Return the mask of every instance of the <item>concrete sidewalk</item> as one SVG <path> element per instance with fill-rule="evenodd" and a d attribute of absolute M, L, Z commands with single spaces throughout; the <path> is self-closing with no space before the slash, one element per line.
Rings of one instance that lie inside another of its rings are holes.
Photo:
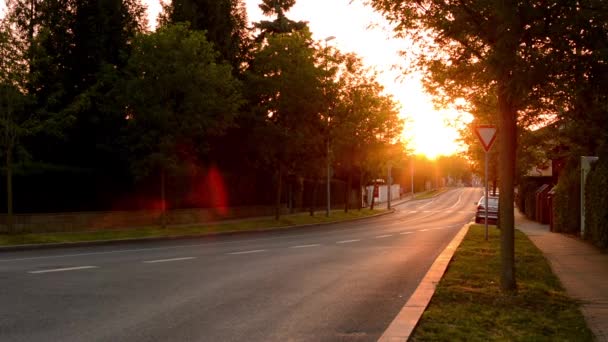
<path fill-rule="evenodd" d="M 595 335 L 598 341 L 608 341 L 608 255 L 589 243 L 575 237 L 563 234 L 550 232 L 548 226 L 530 220 L 516 210 L 515 214 L 516 228 L 525 233 L 542 252 L 549 261 L 553 270 L 570 296 L 582 302 L 581 310 L 590 328 Z"/>

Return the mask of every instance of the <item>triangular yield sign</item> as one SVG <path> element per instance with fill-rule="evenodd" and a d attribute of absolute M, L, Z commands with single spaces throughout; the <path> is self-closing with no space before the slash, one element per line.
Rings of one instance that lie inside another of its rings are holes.
<path fill-rule="evenodd" d="M 492 145 L 496 138 L 497 129 L 495 125 L 480 125 L 475 127 L 475 132 L 481 142 L 484 149 L 487 153 L 491 149 Z"/>

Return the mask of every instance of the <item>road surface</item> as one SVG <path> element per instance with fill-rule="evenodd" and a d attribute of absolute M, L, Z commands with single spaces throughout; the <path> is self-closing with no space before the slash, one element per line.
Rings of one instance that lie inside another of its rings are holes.
<path fill-rule="evenodd" d="M 0 340 L 5 341 L 376 341 L 413 292 L 434 260 L 462 226 L 474 216 L 475 204 L 481 194 L 478 188 L 453 189 L 433 199 L 405 202 L 395 207 L 395 213 L 371 219 L 304 229 L 188 240 L 0 253 Z"/>

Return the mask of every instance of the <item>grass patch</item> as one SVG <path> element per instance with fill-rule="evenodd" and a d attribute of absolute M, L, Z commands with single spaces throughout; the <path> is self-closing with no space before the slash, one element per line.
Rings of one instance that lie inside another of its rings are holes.
<path fill-rule="evenodd" d="M 439 189 L 435 189 L 420 193 L 416 194 L 415 193 L 414 199 L 427 199 L 435 196 L 447 191 L 449 189 L 445 188 L 441 188 Z"/>
<path fill-rule="evenodd" d="M 346 213 L 340 210 L 332 211 L 330 217 L 326 217 L 324 212 L 318 212 L 312 217 L 307 213 L 301 213 L 282 216 L 279 221 L 272 218 L 257 218 L 200 225 L 172 227 L 165 229 L 158 227 L 147 227 L 127 229 L 114 229 L 91 231 L 72 232 L 36 233 L 0 234 L 0 246 L 32 244 L 58 243 L 131 239 L 165 237 L 198 236 L 221 233 L 250 231 L 272 229 L 280 229 L 291 226 L 337 222 L 370 216 L 387 211 L 381 209 L 375 210 L 363 209 L 359 210 L 352 210 Z"/>
<path fill-rule="evenodd" d="M 593 341 L 593 335 L 587 326 L 579 309 L 579 303 L 567 296 L 543 255 L 522 232 L 516 231 L 515 239 L 516 247 L 516 274 L 518 286 L 518 293 L 511 295 L 503 294 L 500 289 L 500 244 L 499 230 L 491 228 L 489 242 L 484 241 L 484 227 L 480 225 L 473 225 L 455 254 L 428 307 L 411 337 L 411 341 Z"/>

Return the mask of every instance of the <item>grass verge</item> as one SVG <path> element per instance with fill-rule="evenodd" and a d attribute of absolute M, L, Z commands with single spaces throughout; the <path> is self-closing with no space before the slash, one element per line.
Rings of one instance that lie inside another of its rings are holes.
<path fill-rule="evenodd" d="M 593 341 L 593 335 L 587 327 L 579 308 L 579 303 L 567 296 L 543 255 L 522 232 L 516 231 L 515 239 L 516 247 L 516 271 L 518 290 L 516 294 L 503 294 L 500 289 L 500 251 L 499 230 L 490 229 L 489 242 L 484 241 L 484 227 L 480 225 L 473 225 L 455 254 L 428 307 L 411 337 L 411 341 Z"/>
<path fill-rule="evenodd" d="M 187 226 L 175 226 L 164 229 L 157 227 L 148 227 L 125 229 L 114 229 L 91 231 L 69 232 L 41 233 L 0 234 L 0 246 L 35 244 L 80 242 L 93 241 L 169 237 L 192 236 L 201 236 L 220 233 L 239 232 L 273 229 L 280 229 L 292 226 L 336 222 L 366 217 L 385 212 L 386 210 L 375 210 L 363 209 L 359 210 L 352 210 L 347 213 L 337 210 L 332 212 L 330 217 L 326 217 L 324 212 L 319 212 L 312 217 L 307 213 L 301 213 L 282 216 L 279 221 L 272 218 L 257 218 L 226 222 L 218 222 L 210 224 Z"/>

